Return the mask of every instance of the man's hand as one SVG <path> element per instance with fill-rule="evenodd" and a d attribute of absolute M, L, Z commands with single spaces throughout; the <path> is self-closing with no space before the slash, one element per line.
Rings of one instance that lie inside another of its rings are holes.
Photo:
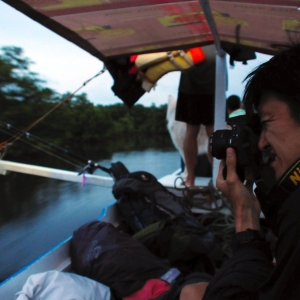
<path fill-rule="evenodd" d="M 235 152 L 233 148 L 228 148 L 226 154 L 227 177 L 224 181 L 223 174 L 223 170 L 225 166 L 225 162 L 222 160 L 220 164 L 219 171 L 216 183 L 216 187 L 222 192 L 229 201 L 233 207 L 234 211 L 235 222 L 236 232 L 244 231 L 249 228 L 249 229 L 258 230 L 260 229 L 259 221 L 260 211 L 260 207 L 259 203 L 257 199 L 253 193 L 253 182 L 248 182 L 244 185 L 240 180 L 236 172 L 236 156 Z"/>

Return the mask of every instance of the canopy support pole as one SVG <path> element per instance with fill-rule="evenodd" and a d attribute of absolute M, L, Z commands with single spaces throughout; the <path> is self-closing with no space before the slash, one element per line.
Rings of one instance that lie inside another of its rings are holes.
<path fill-rule="evenodd" d="M 227 72 L 226 71 L 226 57 L 221 57 L 217 54 L 216 61 L 216 74 L 221 74 L 218 76 L 216 76 L 215 105 L 214 124 L 214 130 L 226 129 L 226 122 L 225 118 L 226 106 L 226 76 Z M 215 185 L 219 169 L 220 160 L 213 158 L 213 184 Z"/>
<path fill-rule="evenodd" d="M 226 114 L 226 101 L 227 79 L 226 54 L 221 47 L 219 36 L 215 22 L 210 8 L 208 0 L 199 0 L 200 5 L 202 8 L 206 18 L 208 24 L 211 30 L 216 48 L 216 77 L 215 100 L 214 128 L 215 131 L 221 129 L 225 129 L 226 127 L 225 112 Z M 215 185 L 219 167 L 220 161 L 214 157 L 213 162 L 213 184 Z"/>

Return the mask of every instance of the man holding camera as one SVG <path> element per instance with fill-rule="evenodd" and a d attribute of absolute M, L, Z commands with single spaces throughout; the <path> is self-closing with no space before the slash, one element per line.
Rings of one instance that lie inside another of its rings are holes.
<path fill-rule="evenodd" d="M 271 187 L 265 184 L 269 179 L 262 176 L 260 181 L 256 182 L 257 187 L 254 194 L 250 180 L 242 182 L 236 172 L 239 153 L 230 147 L 226 150 L 226 159 L 222 160 L 216 184 L 217 188 L 225 195 L 232 205 L 234 212 L 236 233 L 233 239 L 234 254 L 218 272 L 209 284 L 203 283 L 188 287 L 182 292 L 181 299 L 203 299 L 217 299 L 300 299 L 300 152 L 300 45 L 295 45 L 289 49 L 281 52 L 259 67 L 247 76 L 248 81 L 245 88 L 244 101 L 247 116 L 250 123 L 254 115 L 258 112 L 261 126 L 258 145 L 265 163 L 272 169 L 276 182 Z M 260 215 L 261 209 L 264 214 L 268 225 L 277 238 L 276 248 L 274 258 L 260 228 Z M 226 179 L 222 176 L 225 164 L 227 169 Z M 184 297 L 190 294 L 197 297 Z"/>

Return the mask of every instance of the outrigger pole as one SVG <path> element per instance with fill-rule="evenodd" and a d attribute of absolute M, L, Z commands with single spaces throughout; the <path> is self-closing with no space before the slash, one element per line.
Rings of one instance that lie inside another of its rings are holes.
<path fill-rule="evenodd" d="M 217 130 L 226 128 L 225 112 L 226 108 L 226 97 L 227 81 L 226 54 L 221 46 L 219 35 L 217 29 L 208 0 L 199 0 L 200 5 L 202 8 L 214 39 L 214 41 L 216 48 L 216 64 L 215 99 L 215 103 L 214 126 L 214 130 Z M 213 162 L 213 183 L 215 186 L 216 178 L 217 178 L 220 161 L 214 157 Z"/>
<path fill-rule="evenodd" d="M 0 160 L 0 175 L 5 175 L 7 171 L 9 171 L 32 175 L 49 178 L 80 183 L 84 184 L 96 185 L 104 187 L 112 187 L 114 183 L 113 179 L 107 176 L 101 176 L 89 174 L 84 174 L 81 176 L 78 175 L 78 172 L 67 171 L 65 170 L 57 169 L 26 164 Z"/>

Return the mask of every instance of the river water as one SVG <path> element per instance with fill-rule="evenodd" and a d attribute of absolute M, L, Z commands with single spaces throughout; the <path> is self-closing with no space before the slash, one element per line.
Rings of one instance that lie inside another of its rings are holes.
<path fill-rule="evenodd" d="M 87 185 L 83 187 L 79 184 L 17 173 L 11 173 L 5 176 L 0 176 L 0 189 L 1 193 L 0 202 L 0 282 L 25 266 L 71 235 L 74 229 L 91 220 L 96 218 L 101 214 L 102 208 L 115 201 L 110 188 Z M 111 160 L 99 161 L 102 166 L 110 167 L 110 163 L 119 161 L 123 162 L 130 172 L 143 170 L 151 173 L 158 178 L 171 173 L 180 167 L 180 157 L 177 151 L 164 151 L 149 149 L 145 151 L 137 151 L 122 153 L 115 153 Z M 96 170 L 95 175 L 108 175 L 100 170 Z"/>

